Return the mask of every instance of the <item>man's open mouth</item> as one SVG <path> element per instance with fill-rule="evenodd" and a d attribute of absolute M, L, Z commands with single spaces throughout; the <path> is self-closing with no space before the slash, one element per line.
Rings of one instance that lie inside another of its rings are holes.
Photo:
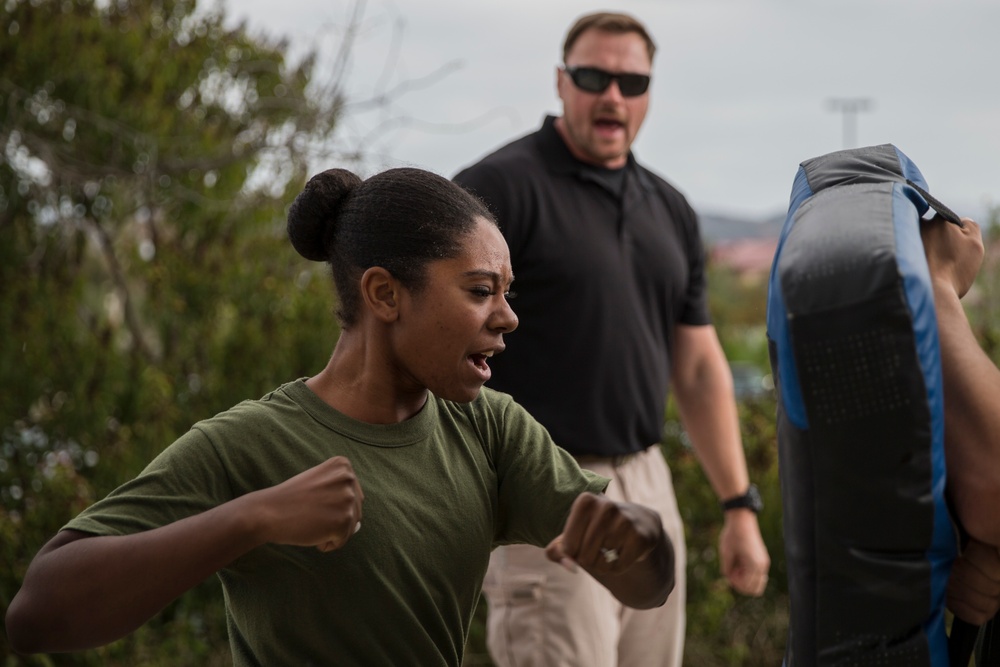
<path fill-rule="evenodd" d="M 606 131 L 616 130 L 623 127 L 624 125 L 621 121 L 610 119 L 597 119 L 594 124 L 596 128 Z"/>

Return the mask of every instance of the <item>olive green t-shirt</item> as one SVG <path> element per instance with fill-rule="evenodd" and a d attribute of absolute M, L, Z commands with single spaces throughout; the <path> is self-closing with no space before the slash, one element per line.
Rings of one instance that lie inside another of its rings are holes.
<path fill-rule="evenodd" d="M 122 535 L 153 529 L 209 509 L 251 491 L 273 486 L 336 455 L 350 459 L 364 492 L 362 529 L 341 549 L 324 554 L 313 548 L 269 544 L 245 554 L 218 573 L 224 588 L 231 645 L 236 665 L 459 666 L 491 550 L 502 543 L 528 543 L 543 546 L 559 533 L 575 497 L 584 491 L 601 492 L 609 481 L 580 469 L 572 457 L 553 444 L 545 429 L 507 395 L 484 388 L 475 402 L 460 404 L 430 396 L 420 413 L 399 424 L 373 425 L 353 420 L 327 405 L 300 380 L 283 385 L 258 401 L 247 401 L 198 424 L 158 456 L 135 480 L 128 482 L 65 526 L 96 535 Z"/>

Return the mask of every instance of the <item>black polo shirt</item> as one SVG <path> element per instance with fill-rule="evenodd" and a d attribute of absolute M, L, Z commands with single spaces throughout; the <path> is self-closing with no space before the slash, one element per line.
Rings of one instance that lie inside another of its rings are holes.
<path fill-rule="evenodd" d="M 540 130 L 508 144 L 457 175 L 454 180 L 484 199 L 495 215 L 510 248 L 516 297 L 511 303 L 520 320 L 519 329 L 505 337 L 507 351 L 491 359 L 491 387 L 510 394 L 548 428 L 557 443 L 575 455 L 613 456 L 639 451 L 661 440 L 670 369 L 670 355 L 675 324 L 708 325 L 704 271 L 704 255 L 695 213 L 675 187 L 638 164 L 630 153 L 623 181 L 574 159 L 554 127 L 554 117 L 548 117 Z"/>

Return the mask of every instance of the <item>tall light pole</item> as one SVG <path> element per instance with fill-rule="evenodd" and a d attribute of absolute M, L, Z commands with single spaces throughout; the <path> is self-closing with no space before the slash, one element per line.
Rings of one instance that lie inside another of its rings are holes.
<path fill-rule="evenodd" d="M 857 113 L 868 111 L 873 108 L 873 101 L 869 98 L 830 98 L 827 103 L 828 108 L 833 111 L 838 111 L 842 113 L 843 123 L 843 129 L 842 140 L 844 149 L 854 148 L 856 144 L 857 128 Z"/>

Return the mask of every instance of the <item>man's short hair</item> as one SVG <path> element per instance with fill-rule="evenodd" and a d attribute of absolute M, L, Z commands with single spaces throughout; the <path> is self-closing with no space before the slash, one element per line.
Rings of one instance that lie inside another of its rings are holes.
<path fill-rule="evenodd" d="M 580 17 L 568 32 L 563 45 L 563 58 L 564 62 L 576 41 L 585 31 L 593 29 L 615 34 L 636 33 L 644 40 L 651 63 L 657 47 L 643 24 L 633 17 L 627 14 L 610 12 L 597 12 Z"/>

